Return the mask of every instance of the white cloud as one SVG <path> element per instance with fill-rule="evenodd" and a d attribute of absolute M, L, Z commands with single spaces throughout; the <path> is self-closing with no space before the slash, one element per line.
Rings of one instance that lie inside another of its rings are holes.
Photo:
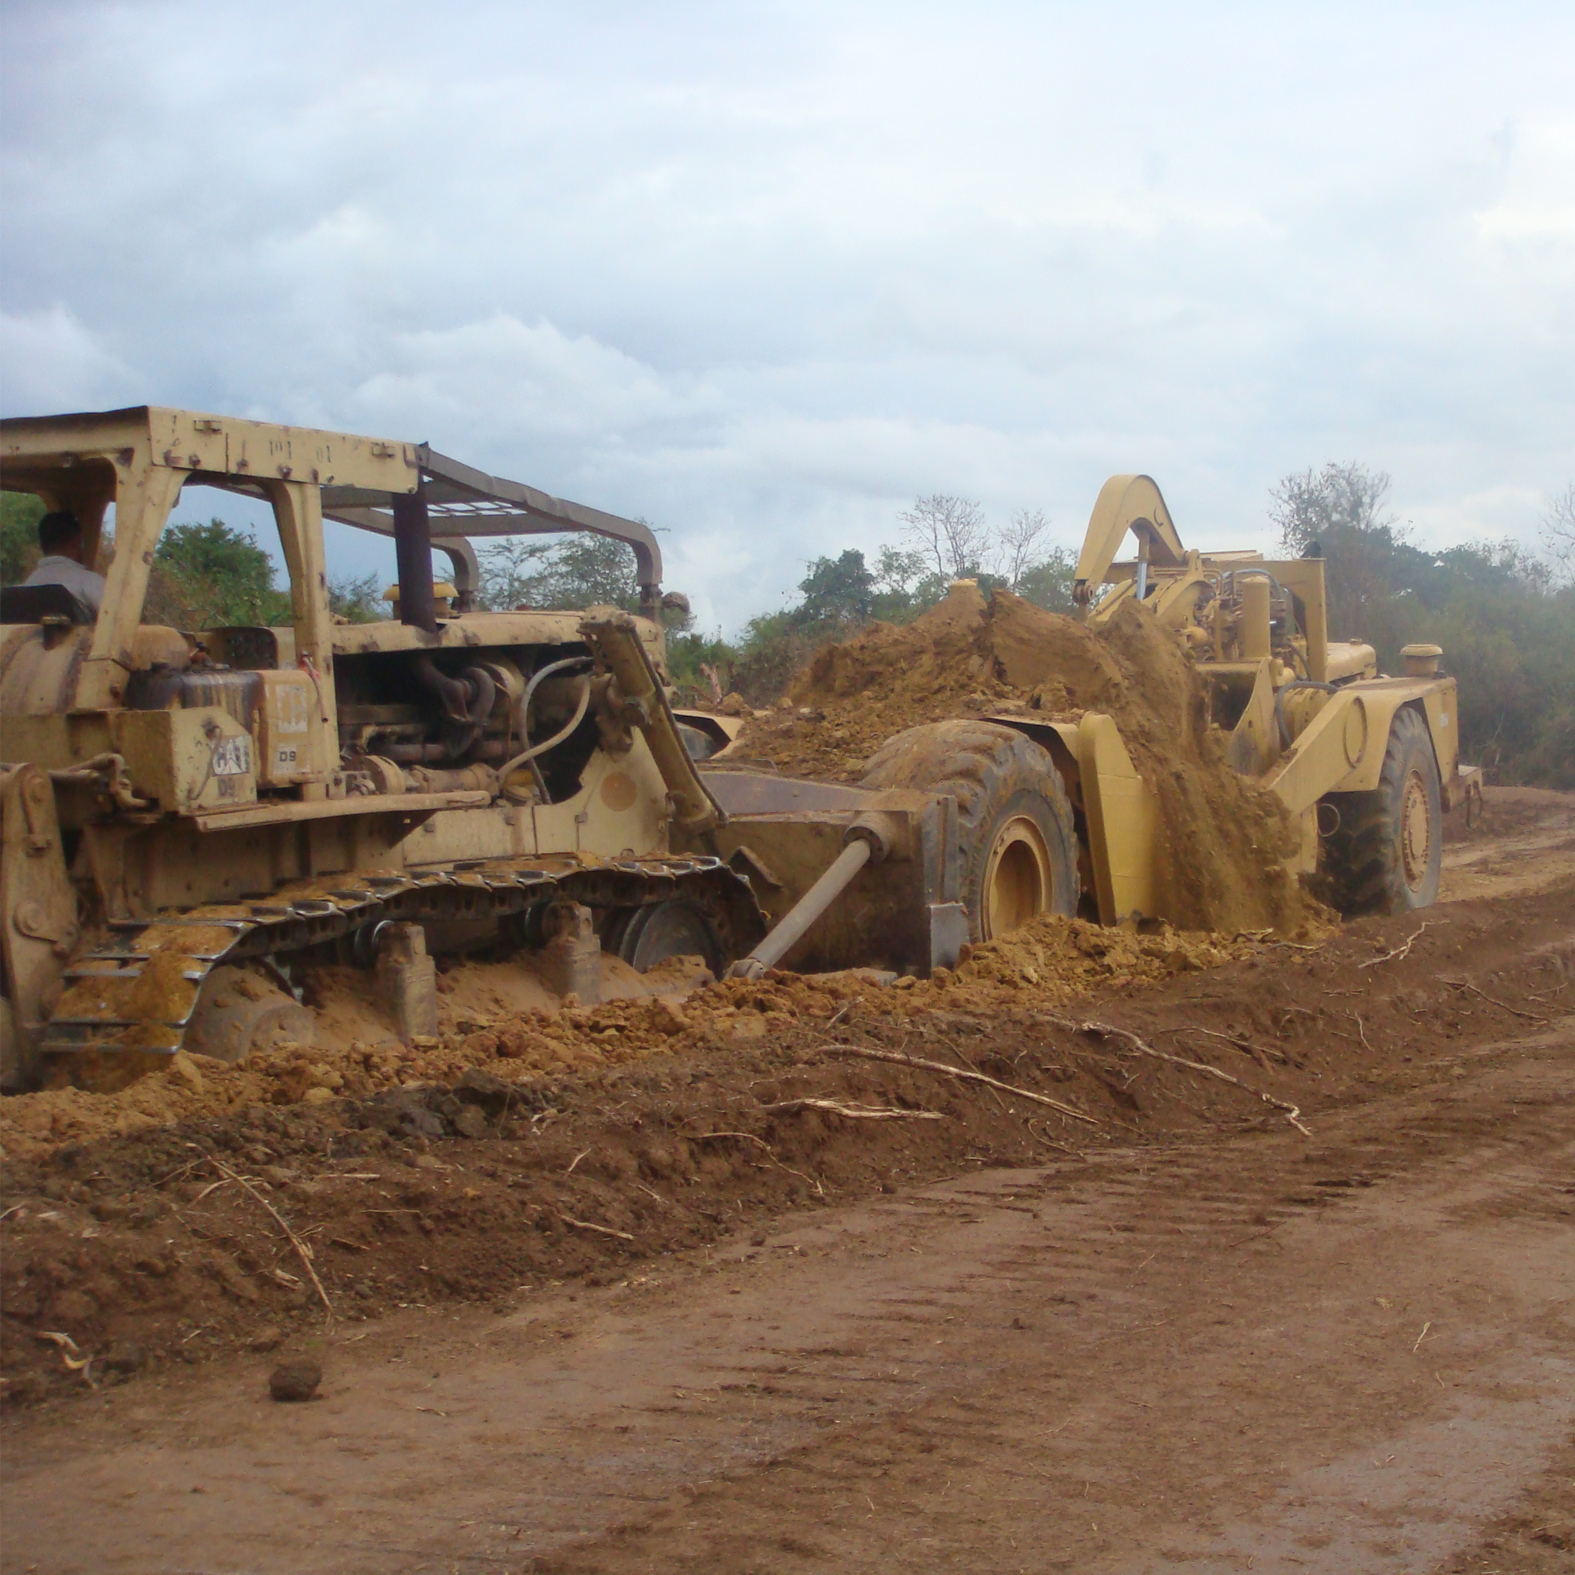
<path fill-rule="evenodd" d="M 1532 126 L 1516 138 L 1518 156 L 1496 201 L 1475 215 L 1483 238 L 1507 242 L 1546 240 L 1575 243 L 1575 118 Z"/>
<path fill-rule="evenodd" d="M 729 630 L 778 601 L 812 555 L 892 538 L 897 511 L 918 491 L 965 491 L 996 514 L 1043 506 L 1074 542 L 1105 474 L 1138 467 L 1158 476 L 1188 540 L 1263 543 L 1266 488 L 1289 469 L 1354 456 L 1395 474 L 1397 508 L 1443 540 L 1474 529 L 1532 537 L 1541 498 L 1575 476 L 1575 230 L 1571 226 L 1575 19 L 1558 8 L 1330 4 L 1314 8 L 1004 3 L 973 8 L 796 0 L 766 8 L 614 0 L 596 7 L 458 0 L 437 24 L 414 2 L 252 10 L 157 0 L 142 4 L 13 5 L 0 75 L 3 402 L 7 411 L 145 399 L 413 437 L 496 471 L 664 526 L 669 578 Z"/>
<path fill-rule="evenodd" d="M 685 379 L 663 379 L 653 368 L 587 334 L 571 338 L 548 322 L 528 324 L 501 312 L 484 321 L 445 330 L 425 330 L 393 336 L 384 350 L 388 364 L 349 392 L 347 405 L 369 419 L 437 422 L 446 429 L 479 428 L 489 448 L 506 441 L 565 441 L 597 447 L 707 416 L 717 402 L 702 389 L 684 388 Z"/>
<path fill-rule="evenodd" d="M 0 399 L 7 414 L 38 414 L 131 402 L 138 382 L 133 370 L 107 347 L 102 336 L 91 331 L 64 304 L 58 303 L 16 313 L 0 310 Z"/>

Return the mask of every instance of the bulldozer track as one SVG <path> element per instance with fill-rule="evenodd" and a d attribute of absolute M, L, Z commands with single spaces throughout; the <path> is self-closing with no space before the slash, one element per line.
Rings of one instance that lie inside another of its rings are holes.
<path fill-rule="evenodd" d="M 179 1050 L 207 977 L 216 966 L 270 959 L 349 939 L 383 922 L 463 920 L 517 915 L 552 901 L 573 901 L 599 909 L 641 907 L 681 893 L 713 897 L 729 952 L 752 943 L 764 929 L 764 920 L 748 882 L 717 857 L 703 856 L 591 861 L 567 855 L 549 858 L 475 860 L 430 870 L 358 873 L 355 877 L 295 883 L 257 901 L 199 907 L 176 915 L 108 921 L 106 939 L 81 954 L 65 975 L 67 987 L 41 1033 L 41 1053 L 54 1061 L 170 1055 Z"/>

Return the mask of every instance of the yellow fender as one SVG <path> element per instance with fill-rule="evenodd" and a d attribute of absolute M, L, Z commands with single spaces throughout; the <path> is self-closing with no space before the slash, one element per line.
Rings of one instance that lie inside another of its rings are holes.
<path fill-rule="evenodd" d="M 1295 815 L 1305 812 L 1327 793 L 1371 791 L 1378 783 L 1395 713 L 1403 706 L 1420 702 L 1429 726 L 1446 807 L 1452 807 L 1458 763 L 1456 685 L 1452 678 L 1423 680 L 1387 679 L 1371 681 L 1336 692 L 1262 780 Z"/>
<path fill-rule="evenodd" d="M 1112 717 L 1086 712 L 1078 725 L 1078 761 L 1100 920 L 1111 925 L 1133 916 L 1157 916 L 1160 909 L 1158 880 L 1160 821 L 1156 796 L 1136 770 Z"/>

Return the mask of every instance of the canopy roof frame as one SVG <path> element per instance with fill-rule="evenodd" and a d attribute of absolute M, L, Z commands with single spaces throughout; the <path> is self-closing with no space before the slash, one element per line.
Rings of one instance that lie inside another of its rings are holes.
<path fill-rule="evenodd" d="M 621 541 L 633 549 L 642 601 L 651 601 L 659 594 L 663 570 L 661 552 L 653 532 L 645 524 L 553 496 L 519 482 L 490 475 L 421 444 L 415 449 L 433 543 L 440 546 L 445 539 L 586 532 Z M 355 487 L 325 486 L 322 490 L 323 516 L 359 529 L 392 537 L 394 533 L 393 495 Z"/>

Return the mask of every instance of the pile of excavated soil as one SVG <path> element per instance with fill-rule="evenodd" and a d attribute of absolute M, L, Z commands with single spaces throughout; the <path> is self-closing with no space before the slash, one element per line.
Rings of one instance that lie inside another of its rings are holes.
<path fill-rule="evenodd" d="M 1201 681 L 1191 660 L 1145 610 L 1128 604 L 1098 630 L 997 590 L 988 602 L 966 581 L 935 608 L 907 626 L 874 625 L 848 640 L 822 648 L 798 676 L 784 705 L 751 718 L 742 735 L 741 753 L 770 759 L 784 774 L 857 782 L 870 756 L 889 738 L 910 727 L 961 716 L 1017 711 L 1065 721 L 1095 710 L 1113 716 L 1141 774 L 1159 798 L 1165 842 L 1165 916 L 1183 928 L 1226 932 L 1265 929 L 1294 934 L 1323 922 L 1325 914 L 1288 873 L 1283 861 L 1297 850 L 1297 831 L 1276 798 L 1230 769 L 1219 734 L 1210 727 Z"/>
<path fill-rule="evenodd" d="M 342 1326 L 393 1308 L 469 1302 L 511 1306 L 532 1288 L 565 1280 L 612 1281 L 790 1209 L 864 1197 L 987 1162 L 1029 1166 L 1173 1134 L 1268 1122 L 1292 1137 L 1287 1103 L 1320 1135 L 1324 1110 L 1418 1078 L 1433 1080 L 1518 1033 L 1542 1033 L 1568 1009 L 1571 895 L 1565 892 L 1438 909 L 1421 935 L 1414 915 L 1350 925 L 1316 950 L 1171 932 L 1135 933 L 1048 920 L 971 952 L 950 976 L 888 989 L 859 973 L 727 984 L 678 1002 L 628 1002 L 451 1028 L 410 1050 L 364 1042 L 306 1057 L 286 1051 L 239 1070 L 194 1061 L 116 1095 L 42 1094 L 0 1101 L 6 1151 L 0 1210 L 7 1293 L 0 1314 L 0 1401 L 48 1400 L 240 1349 L 308 1354 L 325 1329 L 314 1274 Z M 1058 1018 L 1055 1004 L 1093 985 L 1067 1017 L 1113 1022 L 1153 1048 Z M 1228 950 L 1238 957 L 1206 972 L 1186 971 Z M 154 1119 L 121 1134 L 119 1115 Z"/>
<path fill-rule="evenodd" d="M 767 1039 L 790 1023 L 824 1023 L 854 999 L 895 1020 L 936 1010 L 986 1011 L 1005 1006 L 1056 1007 L 1097 989 L 1156 982 L 1254 953 L 1252 939 L 1160 930 L 1150 935 L 1046 915 L 1003 939 L 966 948 L 956 970 L 939 970 L 932 980 L 903 979 L 888 989 L 860 970 L 812 977 L 774 971 L 761 981 L 733 981 L 698 989 L 692 966 L 681 959 L 665 965 L 654 981 L 675 986 L 669 993 L 581 1007 L 517 1009 L 498 985 L 519 971 L 515 965 L 461 964 L 441 977 L 440 1033 L 405 1046 L 376 1000 L 373 975 L 348 968 L 320 968 L 308 980 L 304 996 L 318 1019 L 317 1043 L 309 1047 L 288 1044 L 256 1053 L 239 1067 L 183 1052 L 168 1066 L 113 1094 L 57 1088 L 0 1102 L 0 1142 L 8 1159 L 37 1159 L 65 1145 L 132 1136 L 205 1116 L 227 1120 L 253 1106 L 328 1107 L 338 1100 L 371 1098 L 447 1084 L 478 1069 L 495 1085 L 515 1087 L 523 1109 L 547 1081 L 628 1065 L 661 1054 L 705 1052 Z"/>

